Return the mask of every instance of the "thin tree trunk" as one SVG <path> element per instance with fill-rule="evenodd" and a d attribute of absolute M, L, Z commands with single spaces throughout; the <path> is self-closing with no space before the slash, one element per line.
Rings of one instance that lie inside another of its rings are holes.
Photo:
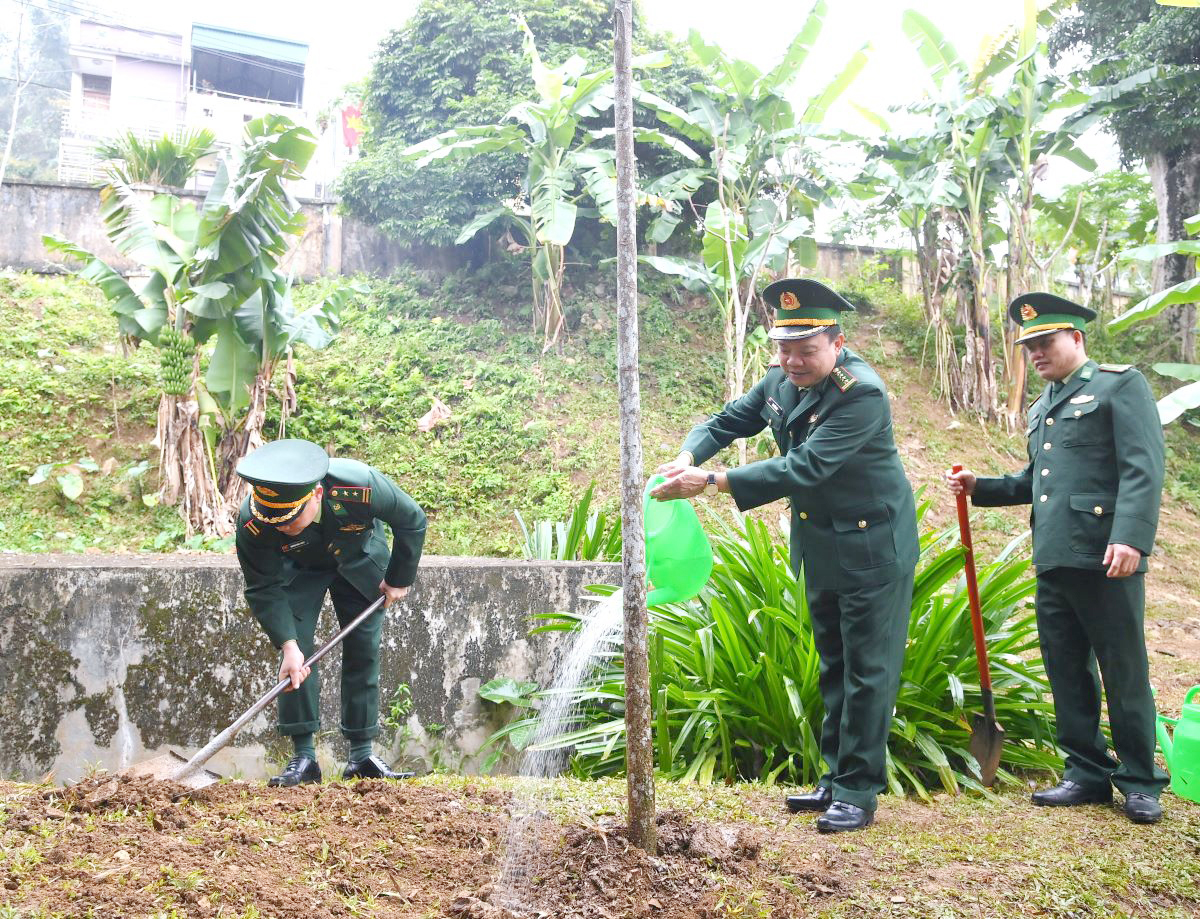
<path fill-rule="evenodd" d="M 653 855 L 657 850 L 653 766 L 652 717 L 648 663 L 648 618 L 645 593 L 644 529 L 641 505 L 643 466 L 640 422 L 635 187 L 636 163 L 634 157 L 631 50 L 633 14 L 632 0 L 616 0 L 614 8 L 615 106 L 617 174 L 617 242 L 618 372 L 620 417 L 622 518 L 623 522 L 624 658 L 626 698 L 627 780 L 629 838 L 635 845 Z"/>
<path fill-rule="evenodd" d="M 18 119 L 18 115 L 22 94 L 36 74 L 36 69 L 22 80 L 21 71 L 21 46 L 26 4 L 22 3 L 17 26 L 14 53 L 14 71 L 12 106 L 12 111 L 3 154 L 0 158 L 0 186 L 2 186 L 13 146 Z"/>
<path fill-rule="evenodd" d="M 232 523 L 223 495 L 217 486 L 204 438 L 199 423 L 199 405 L 195 398 L 175 396 L 164 393 L 160 399 L 156 437 L 159 454 L 160 484 L 159 499 L 165 505 L 181 504 L 180 510 L 190 536 L 197 532 L 210 536 L 226 536 L 232 531 Z"/>
<path fill-rule="evenodd" d="M 1147 161 L 1158 209 L 1157 242 L 1168 242 L 1188 238 L 1182 222 L 1200 211 L 1200 144 L 1183 150 L 1152 154 Z M 1167 323 L 1176 337 L 1179 360 L 1194 363 L 1196 351 L 1196 308 L 1193 303 L 1166 312 Z M 1152 276 L 1152 292 L 1158 292 L 1195 276 L 1195 258 L 1184 255 L 1170 255 L 1155 261 Z"/>
<path fill-rule="evenodd" d="M 236 467 L 240 460 L 264 443 L 262 432 L 265 425 L 267 400 L 270 386 L 270 378 L 267 372 L 259 372 L 250 391 L 250 403 L 246 411 L 244 424 L 235 430 L 224 432 L 218 446 L 218 485 L 231 517 L 240 505 L 247 491 L 247 485 L 236 473 Z"/>

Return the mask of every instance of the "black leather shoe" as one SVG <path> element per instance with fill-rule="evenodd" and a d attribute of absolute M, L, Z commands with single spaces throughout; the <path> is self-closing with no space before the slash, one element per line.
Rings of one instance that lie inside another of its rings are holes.
<path fill-rule="evenodd" d="M 1124 806 L 1125 815 L 1134 823 L 1141 824 L 1153 824 L 1159 822 L 1162 818 L 1162 809 L 1158 800 L 1150 795 L 1142 793 L 1131 793 L 1126 795 Z"/>
<path fill-rule="evenodd" d="M 816 821 L 817 830 L 824 833 L 851 831 L 863 829 L 873 823 L 873 814 L 860 807 L 845 802 L 833 801 L 825 812 Z"/>
<path fill-rule="evenodd" d="M 372 755 L 362 760 L 349 762 L 345 768 L 342 778 L 348 780 L 357 778 L 376 779 L 405 779 L 413 777 L 413 772 L 393 772 L 378 756 Z"/>
<path fill-rule="evenodd" d="M 269 779 L 267 783 L 268 787 L 293 787 L 301 784 L 320 783 L 322 779 L 322 773 L 316 761 L 310 757 L 301 755 L 292 757 L 282 774 Z"/>
<path fill-rule="evenodd" d="M 827 810 L 832 802 L 832 790 L 819 785 L 814 791 L 786 797 L 786 806 L 792 813 L 803 812 L 818 812 Z"/>
<path fill-rule="evenodd" d="M 1073 806 L 1094 803 L 1110 803 L 1113 798 L 1111 784 L 1100 787 L 1086 787 L 1069 780 L 1063 780 L 1056 786 L 1034 792 L 1031 797 L 1032 803 L 1039 806 Z"/>

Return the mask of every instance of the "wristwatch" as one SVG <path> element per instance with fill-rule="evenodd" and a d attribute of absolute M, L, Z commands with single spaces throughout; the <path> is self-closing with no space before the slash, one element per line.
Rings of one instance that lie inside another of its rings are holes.
<path fill-rule="evenodd" d="M 710 496 L 718 494 L 718 488 L 716 480 L 716 476 L 714 472 L 708 472 L 707 479 L 703 491 L 704 494 Z"/>

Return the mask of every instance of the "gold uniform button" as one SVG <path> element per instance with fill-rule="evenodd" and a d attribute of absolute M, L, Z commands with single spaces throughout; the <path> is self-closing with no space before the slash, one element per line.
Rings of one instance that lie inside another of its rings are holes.
<path fill-rule="evenodd" d="M 867 520 L 858 520 L 858 528 L 863 529 L 867 527 Z"/>
<path fill-rule="evenodd" d="M 808 516 L 806 512 L 801 511 L 798 516 L 801 520 L 805 520 L 809 517 Z"/>
<path fill-rule="evenodd" d="M 1045 450 L 1049 450 L 1052 448 L 1052 444 L 1048 442 L 1047 442 L 1043 444 L 1043 449 Z"/>
<path fill-rule="evenodd" d="M 1082 414 L 1082 410 L 1077 410 L 1073 413 L 1075 417 L 1080 417 Z"/>
<path fill-rule="evenodd" d="M 1042 495 L 1041 495 L 1039 500 L 1043 503 L 1047 501 L 1048 500 L 1048 496 L 1044 494 Z"/>
<path fill-rule="evenodd" d="M 1045 423 L 1048 425 L 1053 425 L 1055 420 L 1052 418 L 1048 418 Z"/>
<path fill-rule="evenodd" d="M 1093 508 L 1093 510 L 1096 515 L 1103 515 L 1103 507 L 1098 505 Z"/>
<path fill-rule="evenodd" d="M 1050 474 L 1050 470 L 1048 469 L 1043 469 L 1042 468 L 1041 473 L 1042 476 L 1046 476 Z"/>

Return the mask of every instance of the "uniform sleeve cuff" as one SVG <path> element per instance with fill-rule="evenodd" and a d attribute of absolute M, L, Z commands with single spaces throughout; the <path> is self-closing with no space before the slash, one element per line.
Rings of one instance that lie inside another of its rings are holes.
<path fill-rule="evenodd" d="M 1157 527 L 1149 522 L 1136 517 L 1128 516 L 1119 516 L 1115 518 L 1109 538 L 1109 543 L 1127 545 L 1137 549 L 1144 555 L 1149 555 L 1152 549 Z"/>

